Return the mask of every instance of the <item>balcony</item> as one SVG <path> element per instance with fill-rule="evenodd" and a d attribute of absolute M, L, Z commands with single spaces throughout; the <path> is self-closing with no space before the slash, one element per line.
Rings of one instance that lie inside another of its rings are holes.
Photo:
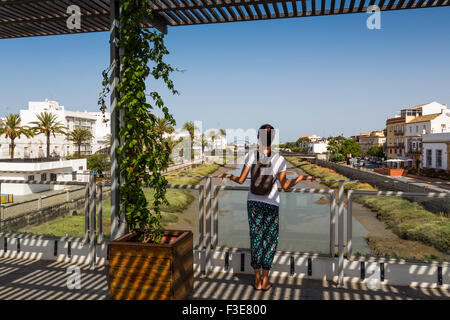
<path fill-rule="evenodd" d="M 405 131 L 403 130 L 394 130 L 394 135 L 404 135 Z"/>
<path fill-rule="evenodd" d="M 211 175 L 203 185 L 168 185 L 168 188 L 193 190 L 193 194 L 198 193 L 199 211 L 192 213 L 192 228 L 196 239 L 194 245 L 194 288 L 189 298 L 194 299 L 282 299 L 288 297 L 292 299 L 344 299 L 348 296 L 358 299 L 371 293 L 367 283 L 369 272 L 377 271 L 390 282 L 379 281 L 378 298 L 404 299 L 409 297 L 432 298 L 446 298 L 449 294 L 430 288 L 436 284 L 448 286 L 448 278 L 439 279 L 439 271 L 434 262 L 391 259 L 387 260 L 370 251 L 366 244 L 365 235 L 353 226 L 353 218 L 357 219 L 360 206 L 352 207 L 352 203 L 373 197 L 390 198 L 397 202 L 408 197 L 428 202 L 435 197 L 433 204 L 447 207 L 450 195 L 435 193 L 412 193 L 372 190 L 353 190 L 349 193 L 347 202 L 337 198 L 338 191 L 331 189 L 314 189 L 306 182 L 305 188 L 293 188 L 280 194 L 286 198 L 281 210 L 288 214 L 280 226 L 282 233 L 279 249 L 275 256 L 271 281 L 274 285 L 273 289 L 267 292 L 252 290 L 252 281 L 246 224 L 238 223 L 246 210 L 244 201 L 229 201 L 244 196 L 249 186 L 220 185 Z M 80 205 L 79 220 L 84 222 L 71 229 L 70 234 L 47 241 L 29 241 L 40 235 L 35 230 L 33 235 L 20 233 L 25 226 L 17 224 L 27 222 L 23 220 L 18 221 L 10 206 L 4 207 L 6 233 L 0 240 L 0 247 L 8 248 L 8 254 L 15 253 L 18 247 L 25 256 L 42 255 L 43 259 L 52 260 L 23 262 L 10 257 L 0 259 L 0 266 L 14 270 L 0 280 L 0 285 L 13 290 L 0 293 L 0 299 L 39 299 L 43 297 L 105 299 L 109 298 L 106 267 L 108 258 L 109 228 L 103 228 L 111 224 L 109 215 L 103 216 L 102 200 L 108 202 L 109 193 L 105 189 L 110 183 L 99 183 L 95 194 L 85 191 L 94 190 L 95 179 L 90 188 L 83 188 L 88 183 L 76 182 L 54 182 L 50 183 L 79 186 L 80 197 L 91 206 Z M 63 280 L 58 286 L 54 282 L 55 273 L 65 277 L 70 264 L 77 264 L 83 269 L 83 283 L 96 283 L 96 286 L 82 286 L 81 290 L 70 290 Z M 314 202 L 316 216 L 320 211 L 321 223 L 318 228 L 312 229 L 310 223 L 298 219 L 298 213 L 307 214 L 313 204 L 307 200 L 322 201 L 321 205 Z M 420 283 L 427 288 L 394 287 L 404 285 L 405 273 L 408 283 Z M 204 198 L 204 191 L 209 183 L 211 190 Z M 56 217 L 58 223 L 65 223 L 63 217 Z M 47 207 L 44 202 L 38 206 L 44 211 Z M 331 287 L 324 279 L 338 284 Z M 350 277 L 361 282 L 350 283 Z M 11 183 L 29 183 L 21 181 L 7 181 Z M 39 289 L 33 284 L 39 279 Z M 299 234 L 304 237 L 302 241 L 296 238 Z M 219 215 L 219 208 L 227 213 Z M 295 206 L 287 207 L 288 203 L 295 203 Z M 343 193 L 344 183 L 339 186 Z M 410 206 L 409 201 L 401 204 Z M 83 239 L 88 233 L 91 237 Z"/>

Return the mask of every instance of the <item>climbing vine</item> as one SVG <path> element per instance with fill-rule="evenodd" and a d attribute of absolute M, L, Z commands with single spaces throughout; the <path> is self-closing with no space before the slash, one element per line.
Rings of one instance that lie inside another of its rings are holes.
<path fill-rule="evenodd" d="M 119 135 L 123 143 L 118 149 L 119 169 L 123 183 L 120 188 L 121 202 L 124 209 L 130 231 L 136 232 L 139 236 L 139 241 L 146 242 L 160 242 L 162 234 L 160 205 L 167 204 L 166 191 L 167 180 L 161 173 L 168 167 L 170 155 L 170 149 L 166 140 L 162 139 L 156 128 L 157 118 L 165 118 L 170 125 L 175 125 L 175 121 L 158 92 L 154 91 L 148 93 L 145 81 L 149 76 L 155 80 L 162 79 L 167 87 L 173 94 L 177 94 L 170 76 L 175 69 L 164 61 L 165 56 L 169 53 L 164 44 L 164 35 L 153 29 L 142 29 L 143 21 L 153 18 L 149 6 L 150 0 L 121 0 L 122 11 L 120 22 L 120 38 L 119 43 L 122 50 L 120 80 L 118 87 L 119 100 L 116 107 L 123 112 L 123 126 L 120 130 Z M 105 109 L 104 99 L 109 92 L 108 86 L 109 82 L 108 76 L 109 70 L 104 70 L 103 75 L 103 89 L 100 95 L 99 102 L 101 111 Z M 150 207 L 144 193 L 144 185 L 153 189 L 153 200 Z M 158 117 L 155 112 L 158 108 L 162 112 L 162 116 Z"/>

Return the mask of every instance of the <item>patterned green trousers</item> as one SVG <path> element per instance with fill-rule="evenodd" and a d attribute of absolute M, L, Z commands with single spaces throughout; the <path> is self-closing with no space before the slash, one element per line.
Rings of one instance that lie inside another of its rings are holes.
<path fill-rule="evenodd" d="M 247 201 L 247 206 L 249 226 L 250 235 L 251 257 L 251 266 L 255 269 L 260 269 L 261 267 L 266 270 L 271 270 L 273 259 L 277 248 L 279 236 L 279 207 L 262 202 L 256 201 Z"/>

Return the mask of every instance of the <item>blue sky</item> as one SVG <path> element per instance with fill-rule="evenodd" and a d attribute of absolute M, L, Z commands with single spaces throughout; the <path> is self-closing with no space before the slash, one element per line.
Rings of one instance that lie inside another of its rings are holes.
<path fill-rule="evenodd" d="M 434 101 L 450 105 L 450 7 L 381 13 L 381 30 L 366 29 L 367 14 L 359 14 L 194 26 L 170 28 L 165 42 L 171 53 L 167 60 L 184 72 L 173 75 L 180 96 L 172 96 L 158 83 L 148 83 L 163 93 L 167 104 L 177 120 L 177 127 L 190 120 L 202 120 L 204 128 L 257 128 L 260 124 L 268 122 L 279 128 L 281 141 L 292 141 L 305 134 L 332 135 L 342 134 L 346 136 L 384 128 L 386 118 L 403 108 Z M 68 109 L 96 111 L 102 71 L 109 64 L 109 32 L 88 34 L 0 40 L 0 115 L 13 112 L 25 107 L 30 100 L 56 99 Z"/>

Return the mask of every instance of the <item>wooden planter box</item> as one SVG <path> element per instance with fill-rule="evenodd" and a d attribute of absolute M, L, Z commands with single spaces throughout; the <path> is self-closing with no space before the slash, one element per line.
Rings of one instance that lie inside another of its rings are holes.
<path fill-rule="evenodd" d="M 113 241 L 109 245 L 109 260 L 108 279 L 110 299 L 117 300 L 174 300 L 187 299 L 193 288 L 193 231 L 166 230 L 162 241 L 158 244 L 148 244 L 132 241 L 137 237 L 133 232 Z"/>

